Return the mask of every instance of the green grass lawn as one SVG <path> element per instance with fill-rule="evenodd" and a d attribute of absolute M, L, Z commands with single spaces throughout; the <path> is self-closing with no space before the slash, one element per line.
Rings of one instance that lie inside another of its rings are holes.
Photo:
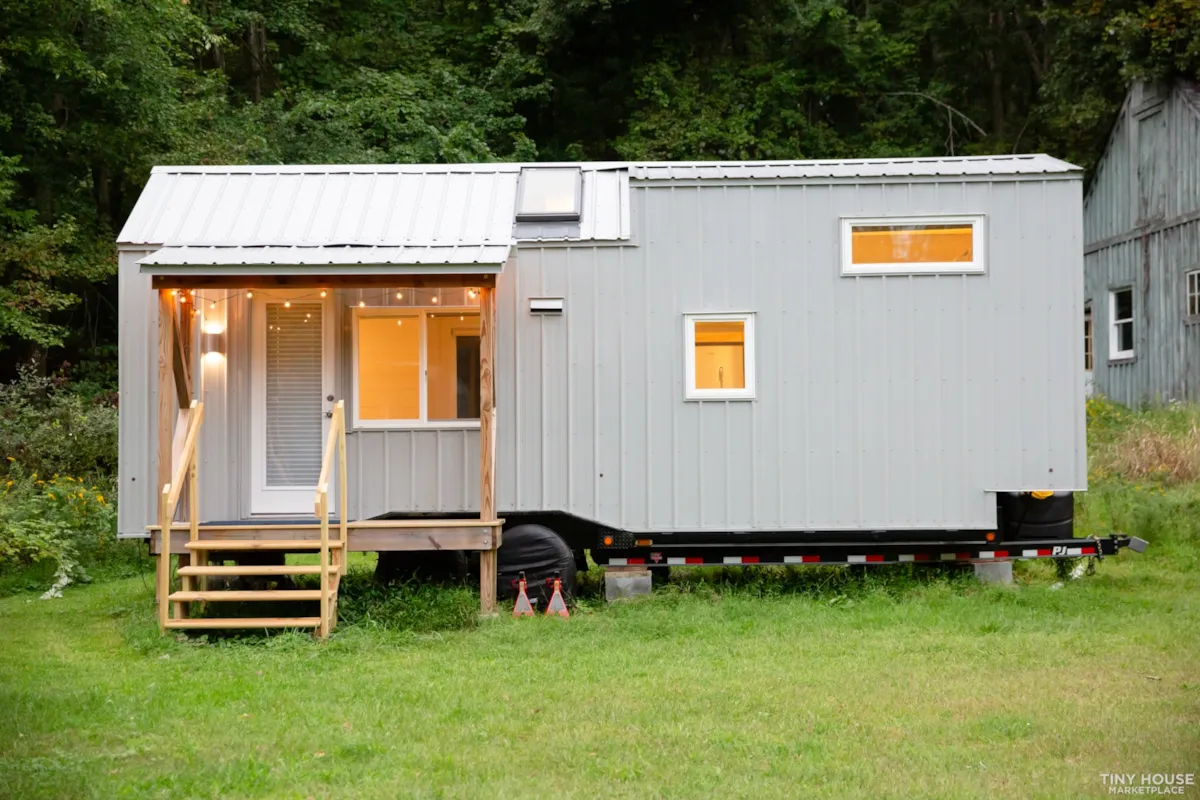
<path fill-rule="evenodd" d="M 498 618 L 456 630 L 420 633 L 390 630 L 387 614 L 363 612 L 323 645 L 300 633 L 214 640 L 160 636 L 154 624 L 149 581 L 137 576 L 67 590 L 62 600 L 40 601 L 31 592 L 0 598 L 0 796 L 13 798 L 126 797 L 200 798 L 427 797 L 970 796 L 1066 797 L 1103 794 L 1102 772 L 1200 772 L 1200 593 L 1195 574 L 1196 539 L 1174 539 L 1156 552 L 1105 560 L 1096 574 L 1060 587 L 1050 564 L 1022 566 L 1014 588 L 984 588 L 964 579 L 885 568 L 862 576 L 827 569 L 685 574 L 647 600 L 614 606 L 585 601 L 570 620 Z M 474 602 L 466 590 L 424 590 L 452 605 Z"/>

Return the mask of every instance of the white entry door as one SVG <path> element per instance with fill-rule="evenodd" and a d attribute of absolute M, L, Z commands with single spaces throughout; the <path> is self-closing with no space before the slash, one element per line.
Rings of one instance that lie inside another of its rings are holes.
<path fill-rule="evenodd" d="M 329 298 L 320 298 L 318 290 L 255 292 L 252 308 L 252 395 L 251 425 L 252 513 L 309 516 L 314 514 L 314 496 L 333 404 L 333 306 Z"/>

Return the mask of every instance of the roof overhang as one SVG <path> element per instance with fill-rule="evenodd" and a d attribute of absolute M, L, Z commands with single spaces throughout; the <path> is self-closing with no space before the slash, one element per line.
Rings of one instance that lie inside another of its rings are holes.
<path fill-rule="evenodd" d="M 468 286 L 491 285 L 509 258 L 513 243 L 474 245 L 306 245 L 164 246 L 138 261 L 141 273 L 152 276 L 155 288 L 286 285 L 357 286 L 381 285 L 394 286 Z"/>

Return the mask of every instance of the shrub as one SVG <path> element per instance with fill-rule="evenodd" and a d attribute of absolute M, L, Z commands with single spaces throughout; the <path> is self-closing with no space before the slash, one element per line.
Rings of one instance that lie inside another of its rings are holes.
<path fill-rule="evenodd" d="M 6 471 L 19 470 L 19 474 L 64 475 L 82 476 L 85 481 L 107 480 L 117 472 L 118 411 L 111 399 L 102 395 L 90 399 L 73 391 L 65 376 L 38 377 L 31 367 L 22 367 L 17 380 L 0 386 L 0 451 L 8 460 L 0 463 L 0 468 Z"/>
<path fill-rule="evenodd" d="M 54 591 L 73 581 L 87 578 L 84 566 L 104 561 L 116 551 L 116 510 L 103 484 L 89 482 L 83 478 L 55 475 L 47 480 L 35 473 L 25 476 L 13 457 L 9 457 L 9 475 L 0 494 L 0 571 L 47 561 L 55 562 L 57 569 Z"/>

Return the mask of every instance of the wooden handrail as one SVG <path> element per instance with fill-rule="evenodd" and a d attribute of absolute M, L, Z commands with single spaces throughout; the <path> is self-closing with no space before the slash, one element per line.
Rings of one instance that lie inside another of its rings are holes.
<path fill-rule="evenodd" d="M 168 494 L 169 512 L 172 518 L 182 492 L 183 485 L 196 453 L 200 427 L 203 417 L 204 407 L 202 402 L 193 400 L 190 406 L 185 439 L 178 463 L 175 467 L 171 482 L 164 487 L 163 491 Z"/>
<path fill-rule="evenodd" d="M 338 401 L 332 413 L 332 419 L 326 440 L 315 498 L 315 511 L 320 527 L 320 620 L 318 634 L 323 640 L 336 624 L 336 606 L 331 606 L 332 585 L 331 574 L 334 570 L 339 577 L 346 573 L 348 554 L 348 519 L 347 511 L 346 438 L 344 401 Z M 339 479 L 338 490 L 339 536 L 341 545 L 336 564 L 330 561 L 329 514 L 329 495 L 328 486 L 335 451 L 338 452 Z"/>
<path fill-rule="evenodd" d="M 169 607 L 170 581 L 171 525 L 186 480 L 190 475 L 189 492 L 189 528 L 191 542 L 198 540 L 198 487 L 197 452 L 200 428 L 204 411 L 203 403 L 193 400 L 189 407 L 184 443 L 173 472 L 171 482 L 163 485 L 159 502 L 159 565 L 157 573 L 160 629 L 165 631 L 170 618 Z M 183 604 L 176 603 L 177 615 L 182 615 Z M 190 579 L 184 577 L 184 589 L 190 588 Z"/>

